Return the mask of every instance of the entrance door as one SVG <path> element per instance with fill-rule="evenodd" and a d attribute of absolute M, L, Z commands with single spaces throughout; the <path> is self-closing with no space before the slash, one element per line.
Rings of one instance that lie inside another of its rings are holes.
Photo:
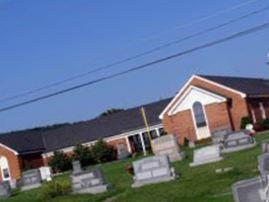
<path fill-rule="evenodd" d="M 206 120 L 206 117 L 204 109 L 202 103 L 198 102 L 195 102 L 193 105 L 192 110 L 195 122 L 196 133 L 197 137 L 198 140 L 210 137 L 211 135 L 209 129 L 208 124 Z"/>

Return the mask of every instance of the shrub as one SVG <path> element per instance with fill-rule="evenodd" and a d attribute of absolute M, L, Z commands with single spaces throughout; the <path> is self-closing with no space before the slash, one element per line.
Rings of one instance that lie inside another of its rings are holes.
<path fill-rule="evenodd" d="M 269 129 L 269 119 L 265 119 L 262 124 L 264 129 Z"/>
<path fill-rule="evenodd" d="M 49 166 L 52 168 L 53 172 L 63 172 L 71 169 L 72 167 L 72 158 L 68 156 L 64 153 L 60 151 L 55 151 L 53 156 L 49 161 Z"/>
<path fill-rule="evenodd" d="M 49 201 L 47 200 L 54 198 L 58 196 L 62 196 L 67 195 L 71 192 L 71 186 L 69 181 L 67 180 L 62 181 L 58 181 L 54 180 L 46 184 L 42 187 L 41 194 L 41 199 L 45 201 Z"/>
<path fill-rule="evenodd" d="M 245 129 L 247 127 L 245 126 L 252 123 L 252 119 L 251 118 L 247 116 L 248 117 L 242 117 L 241 119 L 241 123 L 240 127 L 241 129 Z"/>
<path fill-rule="evenodd" d="M 112 146 L 107 145 L 105 141 L 102 140 L 98 140 L 91 148 L 91 150 L 93 157 L 95 161 L 95 162 L 100 163 L 111 161 L 116 159 L 116 152 Z"/>
<path fill-rule="evenodd" d="M 134 175 L 134 169 L 132 165 L 131 164 L 127 164 L 125 167 L 125 172 L 129 174 Z"/>
<path fill-rule="evenodd" d="M 186 137 L 184 137 L 183 147 L 184 146 L 185 147 L 189 146 L 189 139 Z"/>
<path fill-rule="evenodd" d="M 205 145 L 213 143 L 212 142 L 212 138 L 210 137 L 208 138 L 202 139 L 195 142 L 195 144 L 200 145 Z"/>
<path fill-rule="evenodd" d="M 74 149 L 74 154 L 73 156 L 75 160 L 79 160 L 82 166 L 87 166 L 94 163 L 94 161 L 91 150 L 89 147 L 81 145 L 80 143 L 79 145 L 77 145 Z"/>
<path fill-rule="evenodd" d="M 257 122 L 253 124 L 254 128 L 255 131 L 260 132 L 258 131 L 263 131 L 265 129 L 263 125 L 263 122 L 261 121 L 257 121 Z"/>

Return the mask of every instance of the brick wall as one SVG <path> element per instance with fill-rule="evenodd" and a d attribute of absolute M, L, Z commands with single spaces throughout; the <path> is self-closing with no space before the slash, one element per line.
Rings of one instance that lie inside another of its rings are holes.
<path fill-rule="evenodd" d="M 19 179 L 21 177 L 22 167 L 21 161 L 20 157 L 16 155 L 11 151 L 7 149 L 4 147 L 0 146 L 0 152 L 1 156 L 7 157 L 6 158 L 8 162 L 10 173 L 12 179 Z M 0 179 L 2 182 L 2 174 L 1 172 Z"/>
<path fill-rule="evenodd" d="M 206 115 L 208 118 L 208 123 L 210 131 L 214 131 L 222 129 L 232 128 L 231 124 L 228 110 L 228 106 L 227 102 L 222 102 L 224 103 L 216 103 L 205 106 L 206 114 Z"/>
<path fill-rule="evenodd" d="M 219 104 L 215 104 L 211 106 L 206 106 L 206 111 L 210 129 L 213 130 L 219 127 L 231 126 L 234 130 L 240 130 L 241 118 L 245 116 L 249 116 L 249 111 L 246 100 L 236 93 L 207 82 L 197 78 L 194 78 L 189 85 L 192 85 L 209 91 L 214 93 L 219 94 L 228 98 L 230 105 L 226 102 Z M 190 110 L 186 110 L 190 112 L 183 111 L 176 114 L 172 116 L 170 116 L 166 113 L 163 118 L 162 122 L 165 130 L 169 133 L 173 133 L 179 137 L 179 141 L 181 144 L 184 137 L 189 137 L 191 141 L 192 139 L 196 138 L 194 126 L 192 119 Z M 169 111 L 178 100 L 180 96 L 172 105 L 167 111 Z M 185 92 L 183 90 L 182 94 Z"/>

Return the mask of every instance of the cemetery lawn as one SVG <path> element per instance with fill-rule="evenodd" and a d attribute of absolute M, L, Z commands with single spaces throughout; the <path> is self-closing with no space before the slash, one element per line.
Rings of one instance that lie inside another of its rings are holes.
<path fill-rule="evenodd" d="M 102 168 L 106 177 L 107 181 L 113 185 L 113 189 L 107 193 L 95 195 L 72 195 L 57 197 L 48 201 L 55 202 L 94 202 L 92 201 L 116 202 L 172 202 L 233 202 L 233 198 L 231 189 L 231 185 L 239 180 L 251 178 L 259 175 L 257 168 L 257 156 L 261 154 L 261 141 L 265 139 L 269 139 L 269 132 L 265 133 L 261 133 L 256 136 L 257 146 L 254 148 L 224 155 L 224 160 L 217 163 L 209 164 L 193 168 L 189 168 L 189 164 L 192 160 L 192 154 L 193 150 L 188 148 L 184 148 L 188 156 L 184 161 L 173 163 L 173 165 L 180 176 L 177 180 L 170 182 L 150 185 L 134 189 L 131 188 L 132 180 L 132 176 L 125 172 L 125 165 L 131 163 L 132 159 L 119 162 L 115 162 L 104 164 L 103 163 Z M 14 195 L 6 201 L 11 202 L 18 202 L 41 201 L 40 195 L 42 188 L 39 188 L 31 191 L 14 193 Z M 214 169 L 231 167 L 235 168 L 227 173 L 217 174 Z M 54 178 L 54 180 L 68 180 L 70 175 L 66 174 Z"/>

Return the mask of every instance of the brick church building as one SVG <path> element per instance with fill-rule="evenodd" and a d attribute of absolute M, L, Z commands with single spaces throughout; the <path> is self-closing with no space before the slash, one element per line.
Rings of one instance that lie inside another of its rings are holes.
<path fill-rule="evenodd" d="M 189 79 L 163 111 L 160 116 L 165 130 L 168 133 L 174 134 L 178 137 L 179 143 L 183 143 L 185 137 L 186 138 L 191 141 L 195 141 L 210 137 L 212 133 L 221 130 L 229 130 L 233 131 L 240 130 L 240 126 L 242 117 L 250 117 L 253 121 L 253 123 L 259 122 L 269 117 L 269 80 L 252 78 L 245 78 L 231 77 L 194 75 Z"/>
<path fill-rule="evenodd" d="M 185 138 L 191 141 L 195 141 L 210 137 L 215 131 L 227 129 L 232 130 L 240 130 L 240 125 L 242 117 L 250 117 L 254 123 L 269 118 L 269 80 L 252 78 L 246 78 L 215 76 L 193 75 L 173 98 L 166 99 L 129 109 L 110 115 L 72 124 L 64 124 L 51 127 L 46 127 L 2 134 L 0 136 L 0 181 L 4 180 L 19 179 L 23 171 L 32 168 L 36 168 L 47 165 L 49 158 L 53 157 L 53 152 L 61 150 L 66 153 L 71 153 L 76 145 L 79 144 L 90 146 L 95 143 L 97 139 L 103 139 L 109 144 L 117 148 L 118 145 L 124 146 L 129 153 L 141 152 L 144 153 L 150 149 L 150 140 L 148 134 L 149 130 L 151 139 L 158 137 L 167 133 L 173 134 L 178 137 L 178 142 L 182 144 Z M 148 129 L 145 125 L 141 112 L 141 106 L 145 109 L 149 127 Z"/>

